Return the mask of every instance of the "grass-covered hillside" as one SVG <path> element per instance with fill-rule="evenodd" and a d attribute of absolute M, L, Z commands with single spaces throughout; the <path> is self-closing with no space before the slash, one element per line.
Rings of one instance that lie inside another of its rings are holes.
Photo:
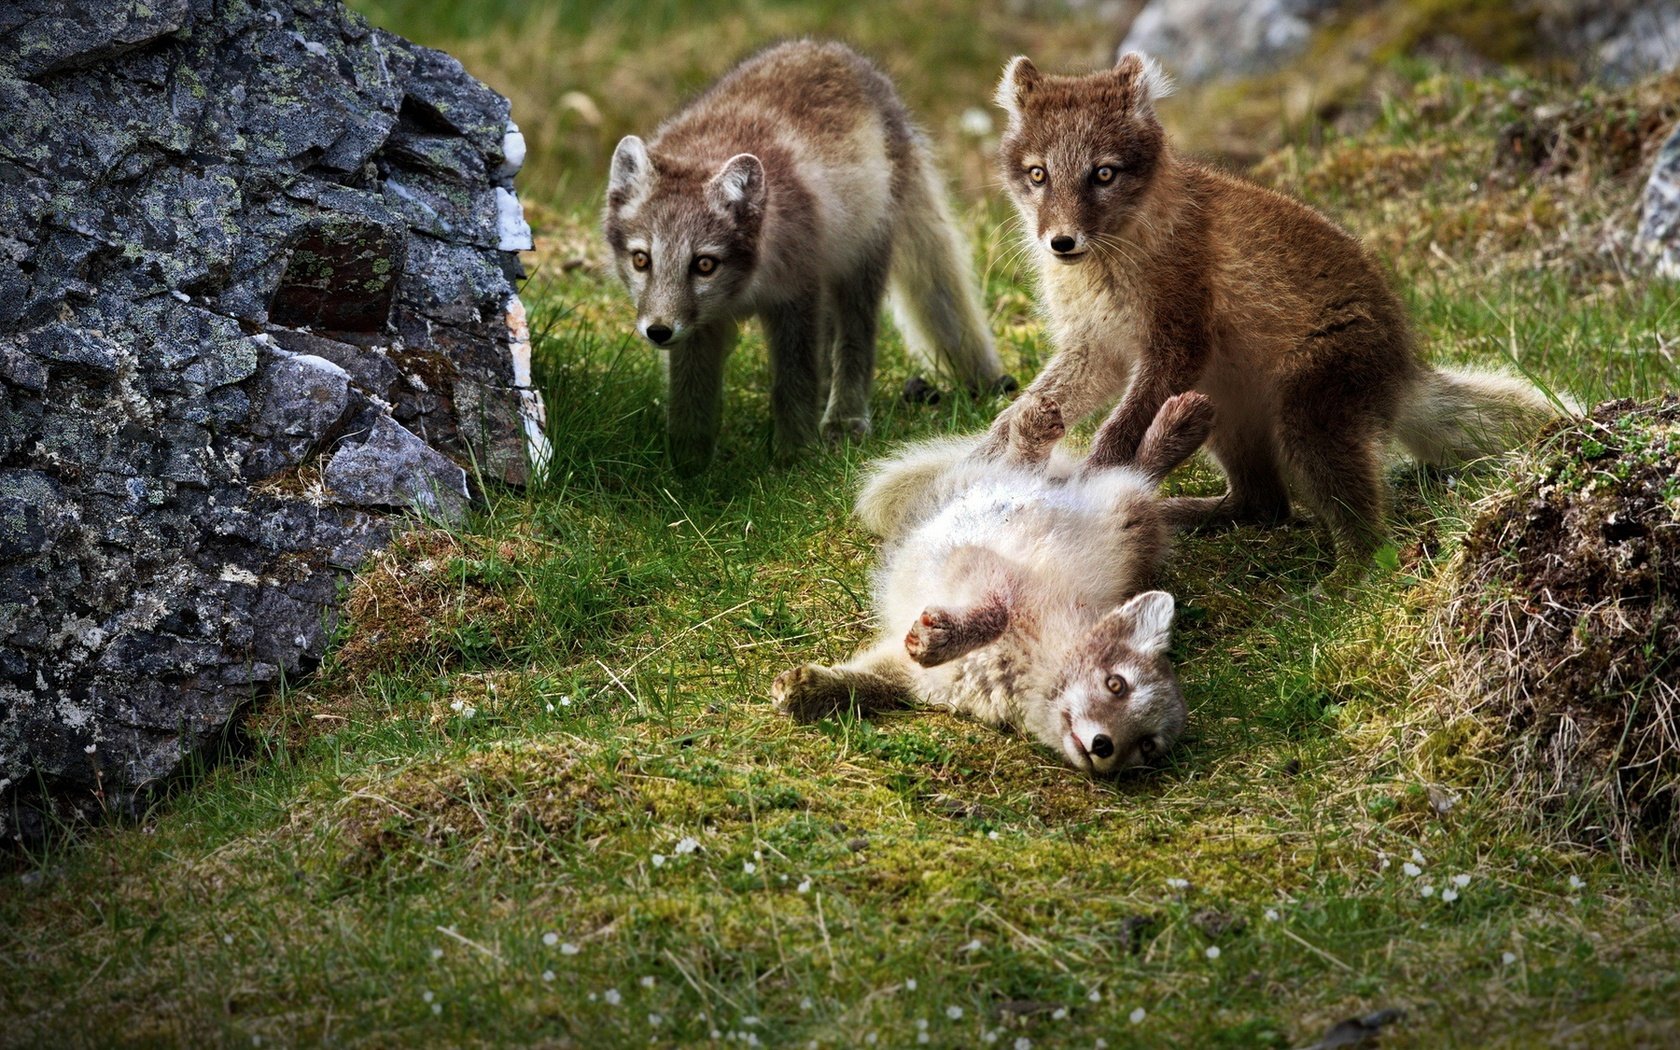
<path fill-rule="evenodd" d="M 755 330 L 733 358 L 720 463 L 699 479 L 678 480 L 663 462 L 660 376 L 593 232 L 606 155 L 620 130 L 643 129 L 762 35 L 845 32 L 902 77 L 967 190 L 965 214 L 1005 362 L 1026 380 L 1049 355 L 1000 200 L 979 196 L 984 145 L 955 130 L 962 110 L 984 106 L 1001 59 L 1025 49 L 1053 68 L 1103 60 L 1112 40 L 1051 5 L 805 3 L 514 4 L 368 0 L 371 17 L 456 52 L 511 96 L 538 160 L 525 194 L 539 234 L 528 288 L 555 462 L 531 490 L 505 491 L 458 533 L 422 525 L 364 568 L 328 664 L 254 713 L 239 754 L 182 784 L 136 827 L 97 830 L 8 861 L 0 887 L 0 1044 L 1129 1047 L 1308 1046 L 1340 1019 L 1394 1009 L 1382 1046 L 1659 1046 L 1680 1044 L 1680 881 L 1654 844 L 1603 837 L 1592 811 L 1535 805 L 1512 785 L 1498 726 L 1474 718 L 1436 610 L 1476 503 L 1511 485 L 1513 462 L 1448 476 L 1393 470 L 1396 535 L 1366 584 L 1327 597 L 1328 540 L 1308 524 L 1185 537 L 1167 575 L 1181 608 L 1173 650 L 1191 710 L 1189 735 L 1161 768 L 1106 784 L 1079 777 L 1027 741 L 931 713 L 796 726 L 771 709 L 770 681 L 796 663 L 840 660 L 866 638 L 871 540 L 848 518 L 858 476 L 870 458 L 913 438 L 985 426 L 1003 399 L 906 406 L 895 395 L 911 371 L 896 333 L 885 334 L 872 440 L 776 468 L 769 457 L 766 358 Z M 1469 77 L 1399 56 L 1373 68 L 1353 122 L 1280 128 L 1252 174 L 1313 202 L 1362 235 L 1393 269 L 1433 357 L 1516 368 L 1587 403 L 1680 388 L 1674 345 L 1680 289 L 1648 279 L 1627 251 L 1644 166 L 1680 110 L 1680 80 L 1581 91 L 1502 72 Z M 1533 126 L 1553 145 L 1538 167 L 1509 148 L 1511 128 Z M 1172 480 L 1180 491 L 1217 491 L 1217 474 L 1200 464 Z"/>

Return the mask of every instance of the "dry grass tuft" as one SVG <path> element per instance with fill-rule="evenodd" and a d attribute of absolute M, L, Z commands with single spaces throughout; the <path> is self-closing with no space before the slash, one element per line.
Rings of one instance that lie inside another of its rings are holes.
<path fill-rule="evenodd" d="M 1495 746 L 1508 755 L 1515 782 L 1543 811 L 1564 811 L 1570 830 L 1635 853 L 1646 844 L 1670 851 L 1680 843 L 1680 482 L 1680 398 L 1671 395 L 1655 403 L 1610 402 L 1585 420 L 1551 435 L 1515 489 L 1489 500 L 1467 534 L 1437 626 L 1451 660 L 1454 686 L 1441 699 L 1449 717 L 1468 714 L 1505 727 Z"/>

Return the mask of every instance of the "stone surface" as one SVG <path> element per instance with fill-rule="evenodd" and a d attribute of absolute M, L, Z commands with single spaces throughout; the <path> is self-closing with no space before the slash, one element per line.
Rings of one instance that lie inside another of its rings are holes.
<path fill-rule="evenodd" d="M 320 659 L 344 578 L 408 512 L 458 519 L 470 500 L 463 463 L 491 478 L 520 484 L 541 444 L 541 402 L 530 388 L 528 336 L 514 286 L 526 229 L 510 184 L 524 149 L 504 99 L 470 78 L 453 58 L 378 31 L 328 0 L 20 0 L 0 5 L 0 438 L 0 836 L 33 834 L 45 811 L 125 811 L 190 754 L 215 748 L 240 708 Z"/>
<path fill-rule="evenodd" d="M 1141 51 L 1159 59 L 1172 75 L 1194 84 L 1223 77 L 1250 75 L 1274 68 L 1304 49 L 1318 22 L 1346 0 L 1173 0 L 1151 0 L 1137 15 L 1118 51 Z"/>
<path fill-rule="evenodd" d="M 1664 71 L 1680 66 L 1680 0 L 1529 0 L 1536 13 L 1536 25 L 1551 50 L 1582 65 L 1583 71 L 1606 83 L 1625 84 L 1652 73 Z"/>
<path fill-rule="evenodd" d="M 1655 161 L 1644 190 L 1640 220 L 1636 235 L 1636 247 L 1649 259 L 1654 271 L 1658 276 L 1671 280 L 1680 280 L 1680 126 L 1677 126 L 1664 143 Z"/>

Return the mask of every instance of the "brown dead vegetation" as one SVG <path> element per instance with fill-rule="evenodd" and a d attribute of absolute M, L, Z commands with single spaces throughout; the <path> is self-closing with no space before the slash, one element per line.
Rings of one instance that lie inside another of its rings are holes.
<path fill-rule="evenodd" d="M 1563 814 L 1571 831 L 1591 841 L 1633 851 L 1649 845 L 1670 853 L 1680 842 L 1680 398 L 1671 395 L 1653 404 L 1614 401 L 1549 437 L 1513 491 L 1489 500 L 1467 534 L 1439 620 L 1452 655 L 1454 688 L 1442 696 L 1449 717 L 1467 714 L 1504 729 L 1495 746 L 1505 751 L 1516 786 L 1543 811 Z"/>

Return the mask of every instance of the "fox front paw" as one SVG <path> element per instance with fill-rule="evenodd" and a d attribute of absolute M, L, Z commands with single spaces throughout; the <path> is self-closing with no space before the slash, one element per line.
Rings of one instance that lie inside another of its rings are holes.
<path fill-rule="evenodd" d="M 1012 421 L 1011 442 L 1015 451 L 1033 456 L 1042 454 L 1063 437 L 1066 431 L 1065 422 L 1058 401 L 1048 396 L 1030 392 L 1020 398 Z"/>
<path fill-rule="evenodd" d="M 922 612 L 905 637 L 905 650 L 912 660 L 924 667 L 933 667 L 947 661 L 955 647 L 957 630 L 956 620 L 945 610 L 929 607 Z"/>
<path fill-rule="evenodd" d="M 824 420 L 821 427 L 821 433 L 825 442 L 831 446 L 837 446 L 853 441 L 861 441 L 869 437 L 872 431 L 870 420 L 866 417 L 842 417 Z"/>
<path fill-rule="evenodd" d="M 839 712 L 849 703 L 850 693 L 842 688 L 836 688 L 836 678 L 828 669 L 816 664 L 808 664 L 782 672 L 772 683 L 771 695 L 779 711 L 800 722 L 812 722 Z"/>

